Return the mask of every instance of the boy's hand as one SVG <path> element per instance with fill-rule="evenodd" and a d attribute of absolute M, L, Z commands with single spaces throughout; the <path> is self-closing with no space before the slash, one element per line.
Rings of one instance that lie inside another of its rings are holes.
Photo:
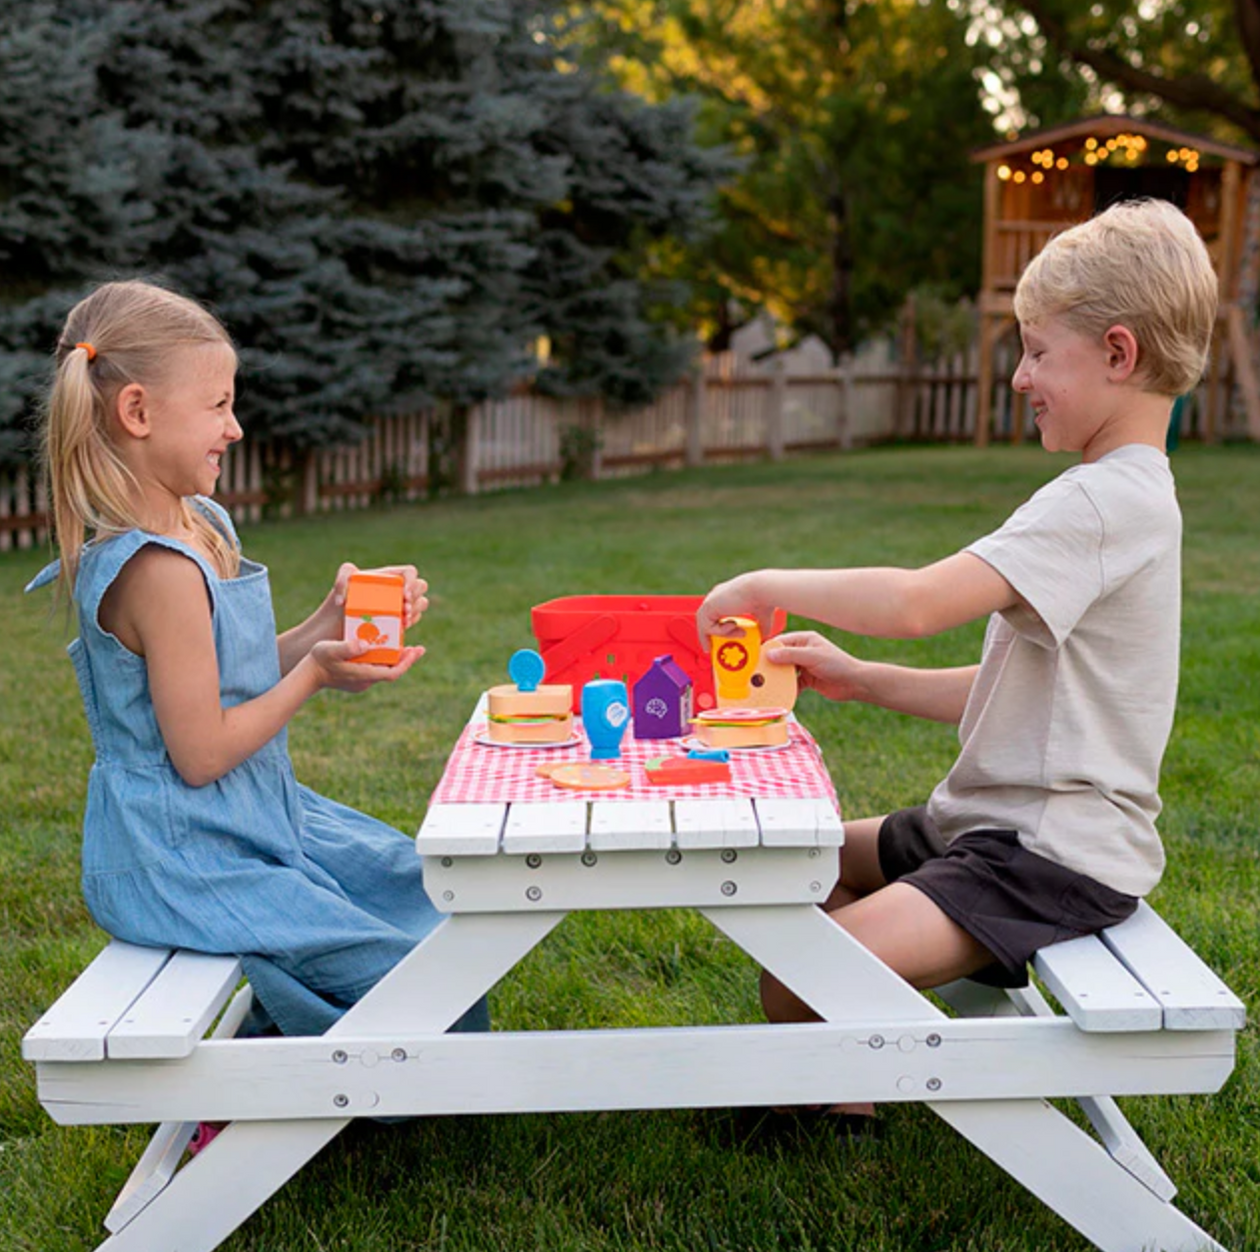
<path fill-rule="evenodd" d="M 797 666 L 799 686 L 815 690 L 828 699 L 840 701 L 867 699 L 866 685 L 862 680 L 863 663 L 817 632 L 801 631 L 786 633 L 766 641 L 763 647 L 763 654 L 767 660 L 780 664 L 791 664 Z"/>
<path fill-rule="evenodd" d="M 743 634 L 742 629 L 734 624 L 723 622 L 724 618 L 739 616 L 750 617 L 758 622 L 764 639 L 772 630 L 775 606 L 762 603 L 757 591 L 756 573 L 748 573 L 719 584 L 708 593 L 697 612 L 697 630 L 702 647 L 707 651 L 710 636 L 737 637 Z"/>
<path fill-rule="evenodd" d="M 392 682 L 403 676 L 426 651 L 422 646 L 404 647 L 399 661 L 391 666 L 357 663 L 355 659 L 370 649 L 371 645 L 361 640 L 345 641 L 338 639 L 322 641 L 314 645 L 307 658 L 313 668 L 318 686 L 351 693 L 361 692 L 380 682 Z"/>

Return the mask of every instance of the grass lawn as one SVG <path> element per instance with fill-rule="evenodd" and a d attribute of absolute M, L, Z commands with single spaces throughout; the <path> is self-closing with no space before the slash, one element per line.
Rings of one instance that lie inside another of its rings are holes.
<path fill-rule="evenodd" d="M 700 592 L 735 571 L 758 565 L 919 564 L 946 555 L 992 527 L 1067 462 L 1033 449 L 894 449 L 562 487 L 246 528 L 246 551 L 271 566 L 278 620 L 288 626 L 320 600 L 338 562 L 415 561 L 432 583 L 432 608 L 416 633 L 430 652 L 403 683 L 359 697 L 326 694 L 311 702 L 292 724 L 292 754 L 303 782 L 413 832 L 476 693 L 503 678 L 509 653 L 531 643 L 529 607 L 556 596 L 589 592 Z M 882 1140 L 848 1147 L 823 1130 L 769 1149 L 738 1143 L 721 1115 L 693 1111 L 442 1119 L 352 1127 L 222 1246 L 234 1252 L 414 1252 L 436 1250 L 860 1249 L 864 1252 L 1075 1252 L 1088 1244 L 922 1107 L 886 1107 Z M 1255 1018 L 1260 1014 L 1260 448 L 1184 448 L 1174 458 L 1186 523 L 1183 663 L 1178 718 L 1164 768 L 1162 828 L 1170 865 L 1153 903 L 1253 1009 L 1234 1075 L 1219 1096 L 1127 1099 L 1124 1109 L 1180 1188 L 1179 1207 L 1234 1252 L 1260 1247 L 1260 1075 Z M 0 1022 L 0 1248 L 10 1252 L 81 1252 L 104 1238 L 100 1221 L 147 1139 L 144 1128 L 57 1128 L 42 1111 L 19 1049 L 21 1034 L 103 944 L 77 889 L 79 826 L 91 753 L 60 616 L 20 590 L 43 562 L 38 553 L 0 555 Z M 492 994 L 492 1010 L 501 1029 L 757 1021 L 754 968 L 694 914 L 665 912 L 573 916 Z M 829 706 L 807 694 L 797 711 L 822 744 L 847 816 L 862 816 L 921 801 L 952 761 L 952 731 L 862 707 Z M 979 654 L 980 624 L 925 642 L 848 641 L 858 653 L 925 665 L 970 663 Z"/>

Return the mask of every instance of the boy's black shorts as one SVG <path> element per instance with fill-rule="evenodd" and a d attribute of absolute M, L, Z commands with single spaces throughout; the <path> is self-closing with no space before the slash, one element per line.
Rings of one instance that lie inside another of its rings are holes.
<path fill-rule="evenodd" d="M 971 976 L 977 981 L 999 987 L 1022 987 L 1028 984 L 1027 964 L 1037 950 L 1053 943 L 1091 933 L 1124 920 L 1135 911 L 1138 900 L 1021 847 L 1014 830 L 990 829 L 968 832 L 947 845 L 923 806 L 891 813 L 879 827 L 878 852 L 881 870 L 888 883 L 900 880 L 915 886 L 994 955 L 995 962 Z"/>

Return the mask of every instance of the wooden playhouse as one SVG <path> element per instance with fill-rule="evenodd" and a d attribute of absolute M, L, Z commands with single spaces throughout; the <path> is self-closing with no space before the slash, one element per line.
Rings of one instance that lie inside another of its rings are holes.
<path fill-rule="evenodd" d="M 1242 398 L 1249 437 L 1260 441 L 1260 396 L 1251 326 L 1260 278 L 1260 180 L 1255 176 L 1260 153 L 1154 122 L 1121 115 L 1099 115 L 1042 130 L 976 151 L 972 159 L 985 164 L 982 279 L 979 301 L 979 390 L 975 439 L 981 447 L 989 442 L 994 411 L 994 358 L 996 345 L 1014 326 L 1012 296 L 1021 271 L 1052 235 L 1121 199 L 1148 195 L 1170 200 L 1186 212 L 1206 240 L 1221 280 L 1221 307 L 1198 428 L 1206 440 L 1221 437 L 1231 388 L 1236 385 Z M 1014 397 L 1010 429 L 1012 440 L 1023 437 L 1025 417 L 1020 397 Z"/>

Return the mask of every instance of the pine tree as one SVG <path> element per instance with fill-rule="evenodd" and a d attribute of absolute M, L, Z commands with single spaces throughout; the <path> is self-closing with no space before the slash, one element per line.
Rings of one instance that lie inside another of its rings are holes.
<path fill-rule="evenodd" d="M 546 334 L 557 348 L 545 375 L 553 388 L 627 399 L 648 397 L 680 370 L 689 339 L 652 276 L 652 249 L 668 236 L 699 230 L 723 158 L 695 147 L 683 107 L 655 108 L 595 84 L 589 72 L 559 61 L 553 5 L 505 0 L 164 0 L 10 0 L 0 21 L 0 348 L 0 455 L 13 452 L 31 416 L 34 390 L 65 309 L 94 281 L 124 273 L 157 274 L 217 309 L 242 349 L 241 411 L 254 431 L 309 445 L 353 437 L 367 416 L 436 403 L 454 415 L 538 369 L 530 345 Z"/>

